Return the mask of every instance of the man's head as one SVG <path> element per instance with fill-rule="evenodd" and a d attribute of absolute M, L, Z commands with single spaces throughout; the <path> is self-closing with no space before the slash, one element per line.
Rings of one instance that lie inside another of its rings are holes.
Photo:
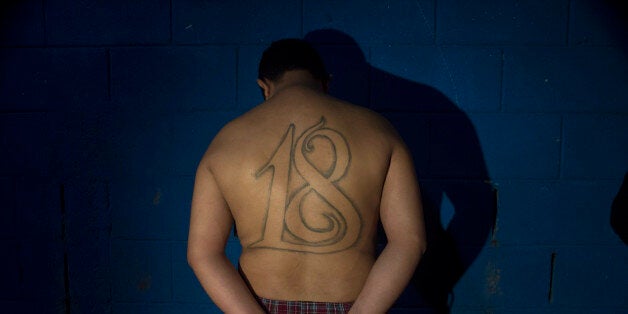
<path fill-rule="evenodd" d="M 278 83 L 282 78 L 286 72 L 296 70 L 304 70 L 308 72 L 314 80 L 320 81 L 325 91 L 329 80 L 329 75 L 326 70 L 322 60 L 318 53 L 310 44 L 303 40 L 299 39 L 282 39 L 272 43 L 270 47 L 265 50 L 260 61 L 258 71 L 258 83 L 265 93 L 263 84 Z M 268 98 L 266 94 L 264 94 L 264 98 Z"/>

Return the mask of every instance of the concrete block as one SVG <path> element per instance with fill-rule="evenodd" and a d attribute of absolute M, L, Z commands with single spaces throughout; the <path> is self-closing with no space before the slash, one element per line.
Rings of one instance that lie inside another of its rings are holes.
<path fill-rule="evenodd" d="M 172 288 L 171 255 L 170 244 L 162 242 L 158 242 L 119 240 L 114 240 L 111 245 L 112 297 L 113 302 L 167 302 L 171 300 Z"/>
<path fill-rule="evenodd" d="M 6 147 L 11 149 L 4 150 L 0 157 L 0 173 L 8 175 L 18 175 L 47 176 L 55 174 L 58 163 L 58 153 L 55 148 L 62 142 L 55 130 L 58 128 L 58 119 L 54 114 L 32 113 L 17 113 L 15 114 L 0 114 L 0 142 Z"/>
<path fill-rule="evenodd" d="M 556 252 L 556 256 L 552 294 L 552 303 L 557 306 L 596 308 L 602 308 L 606 307 L 626 309 L 628 305 L 625 292 L 628 291 L 628 272 L 626 266 L 628 262 L 628 252 L 624 245 L 619 246 L 573 247 L 560 248 Z"/>
<path fill-rule="evenodd" d="M 90 313 L 102 312 L 102 309 L 106 308 L 111 299 L 111 272 L 110 251 L 111 213 L 109 207 L 108 188 L 106 184 L 102 182 L 76 179 L 78 180 L 64 184 L 65 216 L 67 254 L 69 269 L 70 291 L 72 298 L 72 310 Z"/>
<path fill-rule="evenodd" d="M 172 116 L 162 113 L 147 112 L 143 113 L 122 112 L 115 114 L 107 124 L 105 131 L 100 132 L 96 139 L 106 148 L 99 151 L 106 170 L 101 173 L 107 178 L 124 179 L 135 177 L 153 177 L 172 172 L 172 168 L 176 154 L 173 150 Z"/>
<path fill-rule="evenodd" d="M 121 103 L 121 110 L 182 111 L 231 108 L 235 106 L 236 83 L 236 66 L 235 49 L 227 47 L 144 47 L 140 48 L 116 48 L 111 50 L 111 86 L 112 100 Z"/>
<path fill-rule="evenodd" d="M 567 115 L 564 120 L 564 148 L 562 164 L 562 176 L 566 178 L 583 178 L 598 179 L 602 178 L 615 179 L 621 178 L 628 170 L 628 117 L 624 115 Z"/>
<path fill-rule="evenodd" d="M 462 110 L 471 112 L 494 111 L 499 110 L 501 69 L 501 53 L 498 49 L 469 47 L 448 48 L 424 46 L 371 47 L 371 80 L 372 106 L 378 110 L 392 110 L 434 112 L 450 112 Z"/>
<path fill-rule="evenodd" d="M 111 293 L 112 289 L 111 242 L 109 239 L 92 239 L 90 243 L 68 244 L 67 258 L 69 270 L 69 290 L 71 297 L 71 309 L 79 311 L 82 313 L 97 313 L 96 309 L 101 309 L 110 302 L 112 297 Z"/>
<path fill-rule="evenodd" d="M 62 215 L 60 185 L 42 178 L 34 177 L 24 177 L 16 179 L 15 196 L 16 200 L 17 228 L 17 232 L 16 236 L 22 239 L 47 242 L 61 239 L 62 232 Z"/>
<path fill-rule="evenodd" d="M 174 240 L 183 240 L 187 239 L 193 182 L 193 177 L 164 177 L 153 179 L 130 179 L 118 181 L 112 181 L 110 190 L 112 218 L 112 237 L 129 239 Z"/>
<path fill-rule="evenodd" d="M 222 127 L 237 116 L 237 112 L 201 112 L 177 114 L 173 117 L 174 121 L 173 131 L 174 137 L 172 150 L 176 152 L 177 156 L 174 161 L 173 169 L 174 173 L 178 174 L 194 176 L 199 162 L 214 137 Z"/>
<path fill-rule="evenodd" d="M 215 43 L 220 44 L 230 43 L 249 44 L 264 42 L 270 42 L 281 38 L 292 37 L 300 37 L 302 9 L 300 2 L 269 1 L 263 2 L 250 0 L 237 2 L 211 1 L 205 1 L 173 0 L 172 17 L 174 42 L 181 44 Z"/>
<path fill-rule="evenodd" d="M 602 1 L 580 0 L 575 0 L 570 3 L 569 28 L 569 43 L 572 45 L 624 45 L 628 44 L 628 34 L 626 31 L 625 23 L 626 5 L 621 1 Z"/>
<path fill-rule="evenodd" d="M 429 154 L 427 168 L 428 178 L 470 178 L 484 180 L 490 177 L 487 168 L 488 153 L 491 145 L 501 145 L 496 143 L 497 139 L 492 138 L 487 141 L 482 141 L 484 136 L 494 136 L 494 132 L 504 132 L 505 125 L 495 125 L 482 133 L 478 131 L 483 127 L 487 128 L 494 123 L 493 118 L 478 119 L 475 115 L 472 119 L 461 111 L 440 115 L 433 115 L 429 121 L 429 146 L 426 148 Z M 502 118 L 495 117 L 495 122 L 500 122 Z M 517 131 L 513 130 L 512 136 L 518 136 Z M 496 162 L 504 162 L 503 159 L 496 158 Z M 492 163 L 488 165 L 491 170 Z M 502 153 L 499 149 L 495 152 Z M 510 138 L 502 140 L 510 141 Z"/>
<path fill-rule="evenodd" d="M 89 246 L 96 242 L 105 240 L 109 240 L 111 228 L 111 215 L 108 184 L 104 182 L 100 182 L 93 179 L 76 179 L 63 185 L 64 196 L 66 235 L 69 243 L 79 246 Z"/>
<path fill-rule="evenodd" d="M 486 247 L 463 276 L 454 289 L 454 308 L 476 307 L 489 308 L 509 306 L 516 307 L 544 307 L 547 303 L 550 272 L 551 253 L 548 249 L 533 247 Z"/>
<path fill-rule="evenodd" d="M 434 36 L 434 14 L 435 4 L 433 0 L 384 2 L 376 1 L 353 1 L 333 2 L 303 1 L 303 28 L 304 32 L 320 29 L 335 29 L 344 31 L 354 37 L 361 44 L 367 43 L 420 44 L 432 43 Z"/>
<path fill-rule="evenodd" d="M 557 178 L 559 173 L 561 130 L 561 120 L 559 115 L 525 115 L 503 114 L 487 114 L 485 115 L 471 115 L 470 118 L 477 131 L 481 146 L 491 178 L 525 178 L 530 179 Z"/>
<path fill-rule="evenodd" d="M 531 182 L 515 181 L 498 182 L 500 208 L 498 214 L 496 239 L 503 245 L 532 245 L 536 246 L 559 245 L 585 245 L 589 246 L 610 245 L 617 245 L 621 243 L 619 239 L 614 233 L 610 225 L 611 204 L 621 182 L 596 180 L 597 181 L 535 181 Z"/>
<path fill-rule="evenodd" d="M 82 109 L 85 104 L 107 100 L 107 75 L 106 54 L 104 49 L 88 48 L 54 48 L 48 49 L 28 48 L 6 48 L 0 50 L 0 109 L 25 110 L 58 110 L 62 108 Z"/>
<path fill-rule="evenodd" d="M 118 112 L 109 111 L 110 103 L 94 103 L 93 111 L 77 112 L 63 112 L 63 122 L 62 139 L 56 148 L 60 155 L 59 160 L 64 178 L 81 178 L 82 182 L 91 184 L 95 182 L 85 182 L 92 178 L 109 178 L 113 173 L 112 166 L 119 166 L 120 160 L 113 161 L 113 156 L 116 152 L 110 149 L 114 138 L 122 138 L 122 134 L 116 134 L 114 125 L 119 124 Z"/>
<path fill-rule="evenodd" d="M 125 1 L 121 0 L 107 1 L 83 1 L 78 3 L 67 0 L 51 0 L 46 2 L 46 29 L 48 43 L 56 45 L 119 45 L 168 43 L 170 39 L 170 2 L 166 0 L 151 1 L 147 0 L 139 1 Z"/>
<path fill-rule="evenodd" d="M 504 106 L 507 111 L 530 112 L 627 112 L 628 95 L 624 91 L 628 89 L 628 62 L 622 49 L 614 47 L 542 47 L 514 48 L 506 49 L 504 60 L 503 99 Z"/>
<path fill-rule="evenodd" d="M 45 41 L 44 26 L 43 0 L 31 0 L 27 1 L 6 1 L 0 4 L 0 35 L 0 46 L 39 46 L 44 45 Z"/>
<path fill-rule="evenodd" d="M 549 45 L 554 44 L 564 44 L 566 40 L 568 17 L 568 0 L 545 2 L 515 1 L 491 1 L 485 0 L 481 1 L 465 2 L 450 0 L 445 0 L 438 3 L 436 15 L 437 25 L 436 42 L 447 44 L 541 44 Z"/>

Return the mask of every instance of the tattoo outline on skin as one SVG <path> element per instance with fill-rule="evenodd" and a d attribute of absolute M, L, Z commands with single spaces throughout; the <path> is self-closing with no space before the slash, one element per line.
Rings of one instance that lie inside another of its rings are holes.
<path fill-rule="evenodd" d="M 359 240 L 362 229 L 362 217 L 353 202 L 336 184 L 346 175 L 351 163 L 351 155 L 348 142 L 342 133 L 326 126 L 326 119 L 322 116 L 319 122 L 305 131 L 294 140 L 295 124 L 290 124 L 277 147 L 267 162 L 254 175 L 258 179 L 267 172 L 271 172 L 266 213 L 260 239 L 247 247 L 321 254 L 339 252 L 352 247 Z M 326 144 L 332 156 L 328 169 L 321 169 L 307 156 L 315 151 L 315 141 Z M 294 175 L 306 182 L 297 188 L 290 188 Z M 314 209 L 306 207 L 313 204 Z M 276 165 L 288 165 L 280 168 Z"/>

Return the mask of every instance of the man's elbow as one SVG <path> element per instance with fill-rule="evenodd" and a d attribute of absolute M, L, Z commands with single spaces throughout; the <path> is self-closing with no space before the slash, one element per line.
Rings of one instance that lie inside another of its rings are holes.
<path fill-rule="evenodd" d="M 209 255 L 195 250 L 189 249 L 188 248 L 187 255 L 187 262 L 190 267 L 194 270 L 203 265 L 208 263 Z"/>
<path fill-rule="evenodd" d="M 192 254 L 189 250 L 187 253 L 187 262 L 190 267 L 190 268 L 195 269 L 199 263 L 199 257 L 194 254 Z"/>

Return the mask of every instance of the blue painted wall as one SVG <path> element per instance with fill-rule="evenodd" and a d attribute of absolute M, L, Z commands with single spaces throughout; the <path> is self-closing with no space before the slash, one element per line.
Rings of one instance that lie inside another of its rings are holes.
<path fill-rule="evenodd" d="M 195 164 L 221 125 L 262 101 L 255 80 L 259 54 L 271 41 L 285 37 L 305 37 L 319 48 L 333 75 L 332 93 L 383 113 L 396 126 L 413 151 L 424 195 L 429 248 L 411 283 L 392 311 L 430 313 L 449 307 L 453 313 L 625 313 L 628 309 L 628 249 L 611 225 L 611 208 L 628 167 L 628 11 L 622 1 L 572 0 L 538 1 L 487 1 L 422 0 L 406 1 L 232 1 L 154 0 L 128 1 L 13 0 L 0 3 L 0 247 L 0 307 L 4 313 L 179 313 L 218 312 L 195 279 L 184 258 Z M 227 248 L 235 263 L 239 248 L 234 237 Z"/>

